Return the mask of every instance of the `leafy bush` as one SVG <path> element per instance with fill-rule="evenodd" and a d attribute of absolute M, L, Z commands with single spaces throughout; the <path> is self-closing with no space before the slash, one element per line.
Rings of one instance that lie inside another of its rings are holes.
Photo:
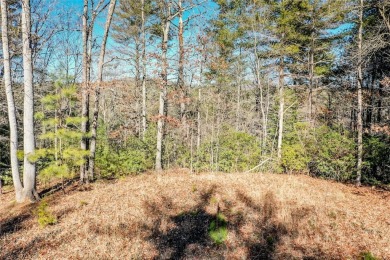
<path fill-rule="evenodd" d="M 260 145 L 256 137 L 244 132 L 228 131 L 221 135 L 218 142 L 206 142 L 202 144 L 195 160 L 195 167 L 199 170 L 212 170 L 226 172 L 236 171 L 235 172 L 248 170 L 256 166 L 260 159 L 261 150 L 260 149 Z"/>
<path fill-rule="evenodd" d="M 100 177 L 105 178 L 110 178 L 139 173 L 147 170 L 153 168 L 155 151 L 154 140 L 152 137 L 153 133 L 153 129 L 149 129 L 144 141 L 136 137 L 132 136 L 122 145 L 111 143 L 104 131 L 104 125 L 100 129 L 101 140 L 98 145 L 96 160 L 96 164 Z"/>
<path fill-rule="evenodd" d="M 390 168 L 388 167 L 390 164 L 390 156 L 389 158 L 390 150 L 390 140 L 388 136 L 384 135 L 374 135 L 370 136 L 365 134 L 364 139 L 364 150 L 363 160 L 364 160 L 362 177 L 364 182 L 372 184 L 376 184 L 379 182 L 387 184 L 390 183 Z"/>
<path fill-rule="evenodd" d="M 48 203 L 44 200 L 42 200 L 39 204 L 38 209 L 37 207 L 36 213 L 38 220 L 39 225 L 43 228 L 49 225 L 53 225 L 57 223 L 57 219 L 56 217 L 52 215 L 52 213 L 48 211 Z"/>
<path fill-rule="evenodd" d="M 295 123 L 290 131 L 284 137 L 282 148 L 282 155 L 281 166 L 285 172 L 304 172 L 308 171 L 308 165 L 310 161 L 310 157 L 308 153 L 307 146 L 311 139 L 309 138 L 310 132 L 310 128 L 308 124 L 302 123 Z"/>
<path fill-rule="evenodd" d="M 215 244 L 219 245 L 223 243 L 226 239 L 228 234 L 227 223 L 226 218 L 220 213 L 218 213 L 215 218 L 210 224 L 208 232 L 210 237 Z"/>
<path fill-rule="evenodd" d="M 312 128 L 308 124 L 302 123 L 296 123 L 293 131 L 286 136 L 283 145 L 282 165 L 285 171 L 298 171 L 303 172 L 308 171 L 313 175 L 321 177 L 343 181 L 350 179 L 354 170 L 355 164 L 355 144 L 353 138 L 350 137 L 348 132 L 344 131 L 340 132 L 327 126 L 320 126 L 316 128 Z"/>
<path fill-rule="evenodd" d="M 360 259 L 363 260 L 377 260 L 377 258 L 370 252 L 364 252 L 360 254 Z"/>
<path fill-rule="evenodd" d="M 345 181 L 352 178 L 355 167 L 355 141 L 350 137 L 348 132 L 341 133 L 327 126 L 322 126 L 314 130 L 314 141 L 312 146 L 309 146 L 309 152 L 311 155 L 311 159 L 310 172 L 315 175 L 341 181 Z"/>
<path fill-rule="evenodd" d="M 285 171 L 292 172 L 303 172 L 307 171 L 307 167 L 310 160 L 310 158 L 307 154 L 306 148 L 301 144 L 299 143 L 295 143 L 297 144 L 285 145 L 284 145 L 282 150 L 283 152 L 282 161 L 282 165 L 285 170 Z"/>

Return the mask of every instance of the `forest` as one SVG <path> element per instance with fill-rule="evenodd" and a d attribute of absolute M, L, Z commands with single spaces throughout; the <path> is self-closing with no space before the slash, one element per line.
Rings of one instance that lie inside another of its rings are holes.
<path fill-rule="evenodd" d="M 212 259 L 385 259 L 390 257 L 389 235 L 381 233 L 389 227 L 390 182 L 390 2 L 386 0 L 82 0 L 1 0 L 1 75 L 3 88 L 0 92 L 0 249 L 0 259 L 48 258 Z M 71 223 L 84 222 L 83 228 L 73 232 L 78 239 L 93 234 L 99 238 L 109 236 L 114 249 L 93 247 L 82 254 L 74 248 L 88 247 L 86 239 L 71 247 Z M 98 219 L 81 219 L 89 210 L 109 222 L 109 215 L 113 213 L 111 226 L 101 227 Z M 113 243 L 112 236 L 131 240 L 132 245 L 123 245 L 127 253 L 119 254 L 121 245 Z M 69 255 L 62 255 L 45 242 L 46 236 L 62 246 Z M 21 240 L 23 230 L 28 234 L 40 234 L 29 242 Z M 110 212 L 99 214 L 96 200 L 100 200 Z M 337 245 L 329 242 L 335 235 L 341 242 Z M 124 210 L 120 204 L 128 205 L 129 211 Z M 375 238 L 367 238 L 368 229 Z M 356 219 L 369 222 L 355 224 Z M 110 202 L 110 194 L 118 198 Z M 135 220 L 129 212 L 139 216 Z"/>

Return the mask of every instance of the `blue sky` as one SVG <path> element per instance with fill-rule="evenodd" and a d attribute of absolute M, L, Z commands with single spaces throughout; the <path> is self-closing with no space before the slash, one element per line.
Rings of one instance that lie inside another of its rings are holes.
<path fill-rule="evenodd" d="M 210 18 L 217 13 L 217 11 L 218 5 L 211 0 L 206 0 L 202 7 L 198 8 L 195 8 L 186 12 L 185 13 L 183 18 L 184 20 L 188 18 L 190 16 L 192 16 L 199 13 L 200 12 L 206 12 L 206 18 Z M 76 15 L 80 16 L 80 25 L 81 23 L 81 16 L 83 9 L 83 0 L 65 0 L 63 1 L 59 1 L 59 5 L 65 8 L 69 8 L 75 11 Z M 103 12 L 103 13 L 99 15 L 95 24 L 95 28 L 94 32 L 95 36 L 102 36 L 103 34 L 103 28 L 106 16 L 106 12 Z M 95 3 L 98 3 L 99 0 L 94 0 Z M 177 23 L 177 21 L 173 21 L 173 23 Z M 118 2 L 121 0 L 117 0 Z M 134 1 L 138 1 L 140 0 L 136 0 Z M 118 4 L 117 2 L 117 6 L 118 8 Z"/>
<path fill-rule="evenodd" d="M 202 7 L 186 11 L 183 18 L 185 21 L 189 16 L 195 17 L 191 22 L 192 24 L 188 25 L 184 36 L 188 39 L 197 35 L 202 29 L 198 26 L 216 15 L 218 11 L 217 6 L 212 0 L 206 0 Z M 57 4 L 59 8 L 55 8 L 58 10 L 70 11 L 76 20 L 77 25 L 81 30 L 81 25 L 82 21 L 81 17 L 83 10 L 83 0 L 58 0 Z M 94 27 L 94 36 L 99 44 L 104 30 L 104 25 L 106 18 L 106 10 L 97 17 Z M 113 39 L 109 37 L 108 42 L 108 51 L 114 49 L 118 46 Z M 176 53 L 177 44 L 173 40 L 170 50 L 171 53 Z M 207 13 L 203 15 L 198 17 L 196 15 L 200 13 L 200 12 Z M 175 19 L 172 23 L 177 24 L 178 19 Z M 99 2 L 99 0 L 94 0 L 95 4 Z M 127 67 L 129 65 L 122 64 L 122 68 L 123 66 Z M 81 41 L 81 31 L 79 35 Z M 174 25 L 171 29 L 175 30 Z M 117 7 L 119 5 L 117 2 Z M 117 0 L 118 2 L 121 0 Z M 138 1 L 140 0 L 133 0 Z"/>

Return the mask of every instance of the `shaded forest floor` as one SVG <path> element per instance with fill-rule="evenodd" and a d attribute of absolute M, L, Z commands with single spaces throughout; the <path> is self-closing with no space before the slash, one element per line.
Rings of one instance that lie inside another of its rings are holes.
<path fill-rule="evenodd" d="M 45 259 L 339 259 L 358 258 L 366 251 L 379 258 L 390 259 L 390 192 L 355 187 L 312 178 L 307 176 L 266 174 L 208 174 L 192 175 L 182 171 L 171 171 L 163 174 L 152 173 L 113 181 L 103 181 L 92 184 L 86 189 L 81 189 L 75 182 L 67 187 L 65 196 L 61 190 L 47 196 L 48 208 L 57 218 L 57 224 L 43 228 L 38 225 L 35 210 L 38 204 L 14 204 L 12 191 L 0 197 L 0 259 L 34 258 Z M 211 221 L 216 218 L 217 210 L 227 218 L 228 235 L 224 244 L 215 246 L 209 237 L 208 230 Z"/>

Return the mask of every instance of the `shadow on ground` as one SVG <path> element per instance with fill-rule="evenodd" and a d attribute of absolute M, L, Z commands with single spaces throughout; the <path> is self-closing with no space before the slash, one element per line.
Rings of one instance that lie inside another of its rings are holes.
<path fill-rule="evenodd" d="M 284 238 L 293 238 L 299 235 L 299 226 L 313 212 L 307 208 L 297 208 L 291 211 L 291 223 L 281 222 L 277 217 L 280 205 L 273 192 L 269 192 L 264 195 L 260 203 L 239 190 L 235 191 L 235 197 L 232 202 L 219 197 L 218 187 L 216 185 L 202 189 L 196 191 L 196 200 L 193 207 L 187 207 L 183 212 L 182 205 L 175 204 L 171 198 L 161 196 L 155 201 L 146 199 L 143 205 L 144 217 L 137 222 L 124 220 L 119 223 L 102 222 L 96 223 L 86 223 L 89 227 L 89 236 L 95 237 L 104 236 L 111 236 L 126 241 L 130 240 L 137 236 L 145 242 L 151 243 L 156 250 L 154 259 L 230 259 L 234 258 L 247 259 L 339 259 L 339 257 L 325 254 L 318 248 L 301 248 L 298 253 L 283 252 L 283 246 Z M 10 247 L 0 253 L 0 259 L 13 259 L 30 258 L 35 255 L 42 254 L 42 249 L 57 247 L 70 239 L 76 239 L 72 233 L 62 237 L 55 233 L 50 233 L 49 239 L 41 234 L 37 234 L 23 244 L 15 244 L 15 247 Z M 0 239 L 4 236 L 19 232 L 26 228 L 26 224 L 33 217 L 32 212 L 37 205 L 32 204 L 23 208 L 18 216 L 8 218 L 0 221 Z M 227 218 L 228 237 L 224 244 L 216 245 L 209 236 L 210 223 L 214 220 L 219 212 Z M 77 208 L 69 208 L 57 213 L 58 221 L 72 212 Z M 48 196 L 49 201 L 54 201 L 57 196 Z M 292 244 L 287 248 L 293 248 Z M 251 227 L 248 232 L 247 226 Z"/>
<path fill-rule="evenodd" d="M 212 220 L 216 218 L 216 214 L 210 214 L 206 209 L 218 189 L 214 186 L 209 189 L 201 191 L 197 204 L 192 209 L 173 216 L 168 215 L 179 205 L 174 205 L 170 199 L 163 197 L 159 203 L 153 202 L 145 202 L 145 207 L 148 211 L 147 215 L 155 216 L 152 222 L 143 226 L 151 232 L 148 240 L 152 241 L 158 250 L 158 256 L 154 259 L 227 259 L 236 250 L 235 245 L 216 245 L 210 238 L 208 232 L 209 226 Z M 317 249 L 311 250 L 307 250 L 309 255 L 297 257 L 285 252 L 280 252 L 278 248 L 284 236 L 295 236 L 297 231 L 291 228 L 291 224 L 282 223 L 277 220 L 278 203 L 273 193 L 268 191 L 263 199 L 263 204 L 260 205 L 256 203 L 242 192 L 236 191 L 237 202 L 242 203 L 246 209 L 255 212 L 260 216 L 254 226 L 255 227 L 251 236 L 245 236 L 241 230 L 246 223 L 245 215 L 232 213 L 232 207 L 236 203 L 230 203 L 224 202 L 224 210 L 221 212 L 228 218 L 228 228 L 229 232 L 234 233 L 240 242 L 240 246 L 245 248 L 244 253 L 240 258 L 247 259 L 338 259 L 325 254 Z M 302 218 L 309 213 L 305 212 L 292 212 L 297 216 Z"/>

